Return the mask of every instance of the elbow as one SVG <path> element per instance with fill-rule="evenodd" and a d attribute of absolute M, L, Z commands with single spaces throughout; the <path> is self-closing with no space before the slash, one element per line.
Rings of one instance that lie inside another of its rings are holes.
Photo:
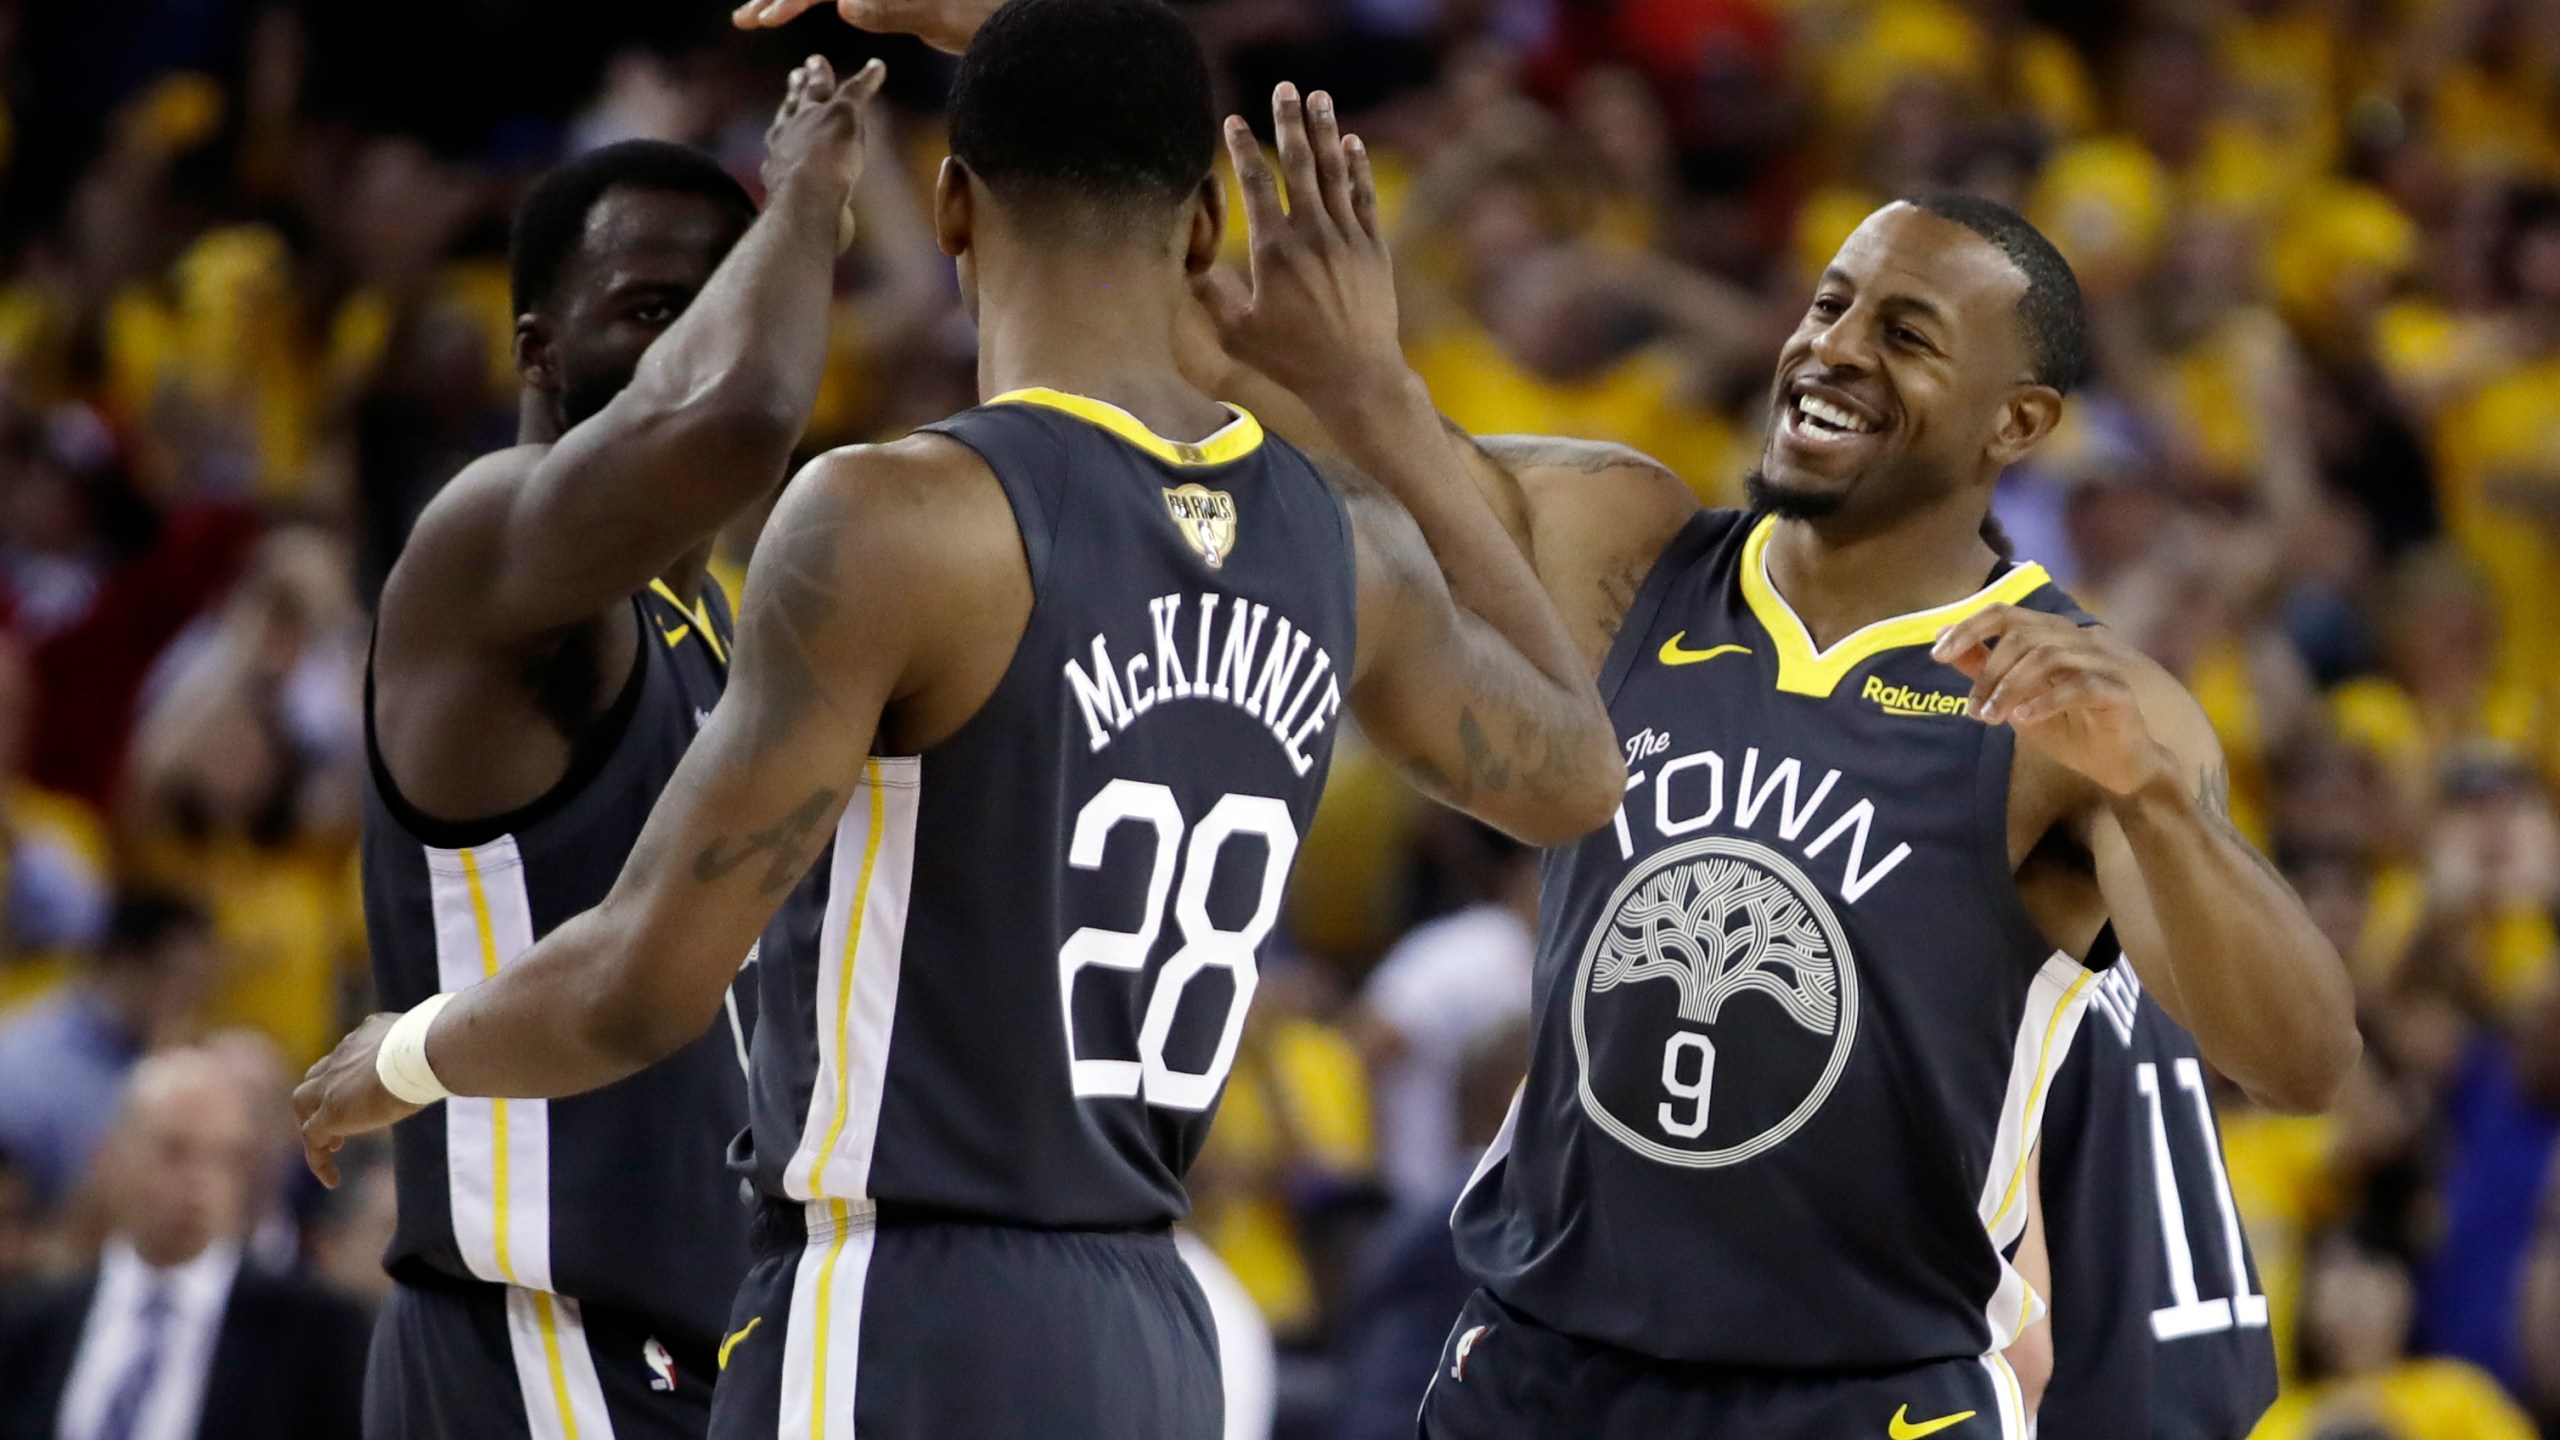
<path fill-rule="evenodd" d="M 614 403 L 632 402 L 637 438 L 696 459 L 702 484 L 734 486 L 751 499 L 772 488 L 806 427 L 808 406 L 780 388 L 731 374 L 704 386 L 685 388 L 672 383 L 651 387 L 637 381 Z M 753 456 L 767 463 L 740 463 Z"/>
<path fill-rule="evenodd" d="M 1611 735 L 1603 747 L 1574 768 L 1572 782 L 1557 788 L 1533 814 L 1526 815 L 1509 832 L 1522 843 L 1541 848 L 1569 844 L 1611 823 L 1625 794 L 1628 774 Z"/>
<path fill-rule="evenodd" d="M 2258 1106 L 2274 1112 L 2297 1115 L 2321 1114 L 2332 1108 L 2360 1060 L 2363 1049 L 2363 1039 L 2351 1019 L 2302 1045 L 2281 1065 L 2268 1067 L 2268 1073 L 2243 1083 L 2242 1088 Z"/>

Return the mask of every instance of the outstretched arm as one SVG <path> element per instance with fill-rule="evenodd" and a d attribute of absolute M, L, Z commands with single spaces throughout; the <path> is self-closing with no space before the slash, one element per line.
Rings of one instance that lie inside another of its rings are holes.
<path fill-rule="evenodd" d="M 2325 1109 L 2361 1053 L 2348 971 L 2290 886 L 2230 823 L 2228 770 L 2202 709 L 2174 679 L 2111 632 L 2035 611 L 1995 605 L 1947 630 L 1933 653 L 1973 679 L 1972 711 L 1980 721 L 2014 727 L 2022 753 L 2033 750 L 2089 779 L 2097 793 L 2078 826 L 2095 859 L 2099 890 L 2125 951 L 2148 989 L 2195 1035 L 2205 1058 L 2269 1108 L 2307 1113 Z"/>
<path fill-rule="evenodd" d="M 589 618 L 648 583 L 776 485 L 810 413 L 824 366 L 832 269 L 851 233 L 848 202 L 862 165 L 865 105 L 883 77 L 877 62 L 840 85 L 822 58 L 798 68 L 768 136 L 768 205 L 679 318 L 648 347 L 630 384 L 521 470 L 521 458 L 460 477 L 456 499 L 421 522 L 391 587 L 433 613 L 423 629 L 480 643 L 540 635 Z M 636 307 L 665 305 L 666 297 L 644 293 L 616 299 Z"/>
<path fill-rule="evenodd" d="M 1250 287 L 1210 282 L 1203 295 L 1226 351 L 1299 396 L 1350 463 L 1331 468 L 1357 528 L 1361 574 L 1361 651 L 1351 697 L 1365 732 L 1434 794 L 1533 844 L 1561 843 L 1604 823 L 1622 795 L 1625 775 L 1610 721 L 1564 623 L 1515 541 L 1485 503 L 1398 344 L 1391 265 L 1380 231 L 1365 147 L 1337 133 L 1330 98 L 1318 91 L 1307 103 L 1285 83 L 1273 97 L 1282 163 L 1297 204 L 1284 212 L 1277 182 L 1241 119 L 1230 119 L 1226 140 L 1244 190 L 1253 257 Z"/>
<path fill-rule="evenodd" d="M 431 1022 L 424 1051 L 436 1081 L 455 1094 L 540 1097 L 574 1094 L 623 1078 L 681 1046 L 711 1024 L 746 952 L 828 840 L 862 775 L 881 714 L 918 652 L 919 595 L 953 595 L 950 570 L 976 556 L 938 527 L 954 503 L 957 446 L 931 436 L 878 449 L 821 456 L 787 490 L 754 553 L 729 687 L 663 793 L 611 892 L 596 908 L 569 920 L 492 978 L 457 994 Z M 376 1079 L 376 1053 L 396 1017 L 375 1015 L 315 1067 L 295 1095 L 310 1161 L 325 1180 L 335 1177 L 330 1155 L 345 1136 L 382 1127 L 412 1112 Z"/>

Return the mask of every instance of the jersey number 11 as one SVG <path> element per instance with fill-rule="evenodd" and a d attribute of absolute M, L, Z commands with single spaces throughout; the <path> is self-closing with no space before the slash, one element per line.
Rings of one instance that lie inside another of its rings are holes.
<path fill-rule="evenodd" d="M 2150 1320 L 2156 1339 L 2166 1341 L 2221 1332 L 2235 1327 L 2263 1327 L 2269 1323 L 2267 1298 L 2251 1291 L 2243 1238 L 2199 1061 L 2182 1057 L 2174 1061 L 2177 1085 L 2192 1096 L 2223 1231 L 2223 1249 L 2231 1276 L 2230 1298 L 2201 1299 L 2168 1134 L 2156 1063 L 2142 1062 L 2136 1066 L 2136 1085 L 2148 1102 L 2155 1182 L 2173 1304 L 2153 1310 Z"/>

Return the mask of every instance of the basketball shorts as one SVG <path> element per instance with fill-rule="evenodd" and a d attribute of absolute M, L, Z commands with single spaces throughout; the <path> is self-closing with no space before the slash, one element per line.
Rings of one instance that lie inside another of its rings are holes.
<path fill-rule="evenodd" d="M 707 1344 L 664 1331 L 643 1319 L 524 1288 L 455 1281 L 449 1285 L 396 1283 L 380 1310 L 373 1332 L 365 1385 L 363 1425 L 368 1440 L 702 1440 L 710 1420 L 714 1359 Z"/>
<path fill-rule="evenodd" d="M 1902 1440 L 2023 1440 L 2029 1434 L 2015 1377 L 1998 1357 L 1934 1362 L 1899 1370 L 1842 1373 L 1757 1371 L 1667 1362 L 1563 1334 L 1519 1314 L 1479 1288 L 1464 1307 L 1422 1402 L 1418 1432 L 1426 1440 L 1515 1440 L 1569 1436 L 1576 1440 Z"/>
<path fill-rule="evenodd" d="M 754 1262 L 732 1313 L 711 1427 L 714 1440 L 1057 1440 L 1107 1436 L 1114 1440 L 1222 1440 L 1223 1411 L 1217 1347 L 1209 1306 L 1167 1232 L 1048 1231 L 986 1224 L 881 1218 L 841 1201 L 798 1206 L 768 1201 L 758 1214 Z"/>

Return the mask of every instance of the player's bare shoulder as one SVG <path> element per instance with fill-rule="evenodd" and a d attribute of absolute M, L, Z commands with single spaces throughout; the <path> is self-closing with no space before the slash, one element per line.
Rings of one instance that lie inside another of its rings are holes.
<path fill-rule="evenodd" d="M 424 634 L 449 633 L 477 607 L 520 491 L 551 447 L 540 443 L 515 445 L 480 456 L 467 464 L 441 487 L 420 512 L 385 581 L 379 621 L 388 631 L 415 629 Z"/>
<path fill-rule="evenodd" d="M 767 605 L 792 611 L 795 625 L 850 602 L 864 606 L 866 634 L 902 637 L 907 659 L 882 727 L 884 743 L 903 754 L 932 747 L 975 711 L 1000 681 L 1028 621 L 1035 593 L 1018 521 L 1001 481 L 979 453 L 948 436 L 927 432 L 883 444 L 842 447 L 813 459 L 789 484 L 758 546 L 742 600 L 749 615 Z"/>
<path fill-rule="evenodd" d="M 1702 505 L 1694 492 L 1668 467 L 1635 449 L 1620 444 L 1552 436 L 1504 435 L 1475 438 L 1478 449 L 1516 480 L 1520 510 L 1514 533 L 1522 535 L 1541 581 L 1562 610 L 1595 671 L 1599 668 L 1635 595 L 1655 561 Z"/>

